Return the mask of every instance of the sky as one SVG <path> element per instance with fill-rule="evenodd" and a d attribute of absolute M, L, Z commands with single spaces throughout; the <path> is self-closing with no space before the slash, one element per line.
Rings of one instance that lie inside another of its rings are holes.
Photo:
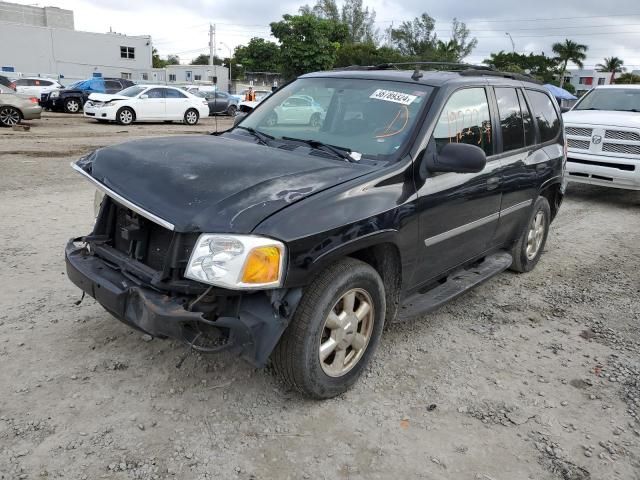
<path fill-rule="evenodd" d="M 436 34 L 443 39 L 448 39 L 453 17 L 465 22 L 478 41 L 477 49 L 465 60 L 470 63 L 480 63 L 492 52 L 513 50 L 507 31 L 513 39 L 515 51 L 552 54 L 551 44 L 568 38 L 589 46 L 585 68 L 592 68 L 605 57 L 614 56 L 622 58 L 629 70 L 640 69 L 640 2 L 636 0 L 563 0 L 527 0 L 517 2 L 513 0 L 486 0 L 481 2 L 468 0 L 428 2 L 421 0 L 365 0 L 365 5 L 376 10 L 376 25 L 380 32 L 426 12 L 436 19 Z M 295 13 L 302 4 L 315 2 L 285 0 L 278 2 L 259 0 L 183 0 L 179 2 L 166 0 L 51 0 L 38 4 L 29 0 L 12 0 L 16 3 L 43 6 L 54 6 L 74 10 L 75 29 L 96 32 L 112 31 L 130 35 L 151 35 L 154 45 L 162 56 L 177 54 L 185 64 L 200 53 L 208 53 L 208 24 L 216 24 L 216 40 L 219 56 L 225 57 L 238 45 L 245 44 L 254 36 L 276 41 L 270 34 L 269 22 L 278 21 L 284 13 Z"/>

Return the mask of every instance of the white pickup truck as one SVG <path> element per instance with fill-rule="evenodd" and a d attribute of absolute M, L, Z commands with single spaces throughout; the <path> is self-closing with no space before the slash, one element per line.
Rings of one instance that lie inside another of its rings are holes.
<path fill-rule="evenodd" d="M 594 88 L 581 98 L 572 110 L 563 115 L 568 147 L 568 157 L 566 173 L 569 181 L 634 190 L 640 190 L 640 85 L 609 85 Z"/>

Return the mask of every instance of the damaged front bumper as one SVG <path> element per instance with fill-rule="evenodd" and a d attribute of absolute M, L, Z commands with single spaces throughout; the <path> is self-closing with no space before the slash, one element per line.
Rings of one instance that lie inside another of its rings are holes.
<path fill-rule="evenodd" d="M 175 295 L 150 288 L 128 273 L 90 252 L 86 245 L 77 239 L 71 239 L 64 250 L 68 278 L 84 292 L 97 300 L 104 308 L 121 321 L 153 336 L 174 338 L 183 341 L 200 352 L 217 352 L 227 350 L 235 352 L 254 365 L 260 367 L 264 366 L 293 314 L 301 296 L 301 289 L 255 292 L 239 295 L 218 315 L 200 311 L 190 311 L 189 306 L 194 304 L 195 295 Z"/>

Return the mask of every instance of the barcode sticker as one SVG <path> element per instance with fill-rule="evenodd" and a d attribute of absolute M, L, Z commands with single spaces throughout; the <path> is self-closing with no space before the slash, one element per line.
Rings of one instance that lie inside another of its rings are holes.
<path fill-rule="evenodd" d="M 400 92 L 378 89 L 372 93 L 372 94 L 369 98 L 402 104 L 403 105 L 409 105 L 415 101 L 417 97 L 416 95 L 412 95 Z"/>

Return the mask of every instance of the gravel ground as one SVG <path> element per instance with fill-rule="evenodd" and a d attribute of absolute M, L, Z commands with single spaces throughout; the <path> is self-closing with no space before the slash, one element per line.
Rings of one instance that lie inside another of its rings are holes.
<path fill-rule="evenodd" d="M 161 124 L 129 126 L 99 125 L 77 116 L 47 114 L 26 133 L 0 129 L 0 244 L 0 464 L 0 478 L 153 479 L 371 479 L 408 478 L 472 480 L 557 479 L 640 479 L 640 193 L 573 185 L 550 234 L 545 254 L 534 273 L 520 275 L 505 273 L 419 321 L 388 325 L 375 359 L 362 380 L 346 395 L 324 402 L 308 401 L 285 389 L 269 369 L 257 370 L 232 357 L 189 355 L 179 369 L 175 366 L 187 351 L 180 343 L 147 338 L 113 319 L 90 298 L 76 306 L 80 293 L 64 276 L 63 247 L 67 239 L 91 229 L 93 189 L 68 167 L 69 162 L 96 147 L 139 137 L 213 131 L 216 121 L 209 117 L 196 127 Z M 219 118 L 219 128 L 230 125 L 229 119 Z"/>

